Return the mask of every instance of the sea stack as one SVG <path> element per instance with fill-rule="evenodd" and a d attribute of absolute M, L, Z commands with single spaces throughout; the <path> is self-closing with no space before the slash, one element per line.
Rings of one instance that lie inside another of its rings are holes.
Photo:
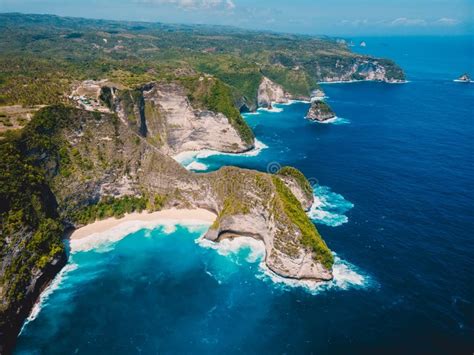
<path fill-rule="evenodd" d="M 317 100 L 312 102 L 311 106 L 306 116 L 306 118 L 307 118 L 313 121 L 323 122 L 332 119 L 336 117 L 335 113 L 333 111 L 328 104 L 323 101 L 319 100 Z"/>
<path fill-rule="evenodd" d="M 471 80 L 470 76 L 466 73 L 465 73 L 459 77 L 456 81 L 461 82 L 471 82 Z"/>

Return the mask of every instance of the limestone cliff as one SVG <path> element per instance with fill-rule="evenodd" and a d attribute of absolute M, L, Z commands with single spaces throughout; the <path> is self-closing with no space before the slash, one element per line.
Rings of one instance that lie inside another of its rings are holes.
<path fill-rule="evenodd" d="M 345 57 L 333 59 L 334 65 L 330 66 L 322 65 L 318 60 L 311 64 L 315 66 L 311 70 L 315 71 L 319 81 L 326 82 L 349 81 L 361 80 L 368 81 L 379 81 L 391 83 L 397 83 L 406 81 L 403 71 L 392 61 L 385 59 L 378 59 L 369 57 L 355 56 L 351 58 Z"/>
<path fill-rule="evenodd" d="M 13 156 L 7 170 L 15 173 L 15 161 L 25 160 L 20 166 L 31 172 L 18 175 L 18 180 L 31 175 L 31 182 L 25 182 L 27 189 L 23 202 L 38 212 L 39 224 L 24 218 L 25 210 L 16 211 L 19 202 L 12 203 L 1 215 L 2 259 L 0 294 L 2 299 L 0 330 L 4 352 L 10 351 L 21 325 L 39 293 L 65 263 L 64 251 L 57 242 L 63 226 L 78 227 L 82 223 L 78 217 L 85 210 L 112 197 L 136 197 L 152 209 L 174 207 L 181 208 L 198 207 L 213 211 L 218 217 L 205 237 L 217 242 L 223 238 L 247 236 L 264 241 L 266 251 L 265 262 L 269 269 L 280 275 L 291 278 L 314 280 L 331 280 L 333 256 L 304 211 L 313 202 L 309 184 L 302 174 L 295 169 L 286 169 L 274 175 L 232 167 L 226 167 L 210 174 L 197 174 L 189 172 L 167 155 L 158 142 L 148 139 L 148 133 L 155 128 L 147 126 L 147 134 L 123 121 L 115 113 L 93 112 L 60 106 L 41 109 L 20 135 L 3 141 L 0 147 L 5 150 L 11 145 L 18 157 Z M 41 209 L 40 199 L 31 204 L 27 196 L 41 196 L 40 187 L 47 186 L 51 201 L 43 204 L 50 212 Z M 18 184 L 16 180 L 8 180 L 11 191 L 1 190 L 2 198 L 16 202 Z M 145 89 L 143 98 L 146 104 L 149 96 L 159 99 L 161 90 L 175 91 L 180 89 L 165 87 L 154 87 L 155 93 Z M 28 264 L 20 274 L 17 266 L 23 259 Z M 45 212 L 52 217 L 45 220 Z"/>
<path fill-rule="evenodd" d="M 259 86 L 258 90 L 257 99 L 257 103 L 259 107 L 271 108 L 272 103 L 287 103 L 291 99 L 291 95 L 287 92 L 284 89 L 281 85 L 277 84 L 266 77 L 263 77 Z"/>
<path fill-rule="evenodd" d="M 73 123 L 61 132 L 72 144 L 77 156 L 90 160 L 94 167 L 88 172 L 73 168 L 70 175 L 57 174 L 52 177 L 52 189 L 58 201 L 60 214 L 67 220 L 78 209 L 111 194 L 116 196 L 131 195 L 162 196 L 166 207 L 200 207 L 214 212 L 219 216 L 207 236 L 210 240 L 219 240 L 223 237 L 245 235 L 264 240 L 267 250 L 266 263 L 269 268 L 279 274 L 287 277 L 323 280 L 331 279 L 332 256 L 304 211 L 312 204 L 312 192 L 305 177 L 296 170 L 285 169 L 278 176 L 231 167 L 226 167 L 210 174 L 197 174 L 189 172 L 164 153 L 159 146 L 138 135 L 120 121 L 113 121 L 113 116 L 102 114 L 100 119 L 93 119 L 79 110 L 68 113 Z M 294 220 L 302 220 L 303 226 Z"/>
<path fill-rule="evenodd" d="M 119 89 L 105 82 L 101 82 L 102 86 L 99 92 L 95 91 L 96 95 L 90 99 L 94 102 L 103 102 L 103 107 L 90 107 L 104 113 L 104 106 L 111 112 L 115 112 L 123 123 L 127 125 L 142 137 L 155 145 L 164 153 L 168 155 L 175 155 L 184 151 L 195 151 L 207 149 L 231 153 L 241 153 L 253 148 L 255 139 L 245 139 L 234 123 L 225 115 L 221 112 L 212 111 L 204 107 L 194 107 L 189 99 L 187 89 L 178 83 L 150 83 L 134 89 Z M 98 82 L 89 81 L 85 84 L 97 86 Z M 246 125 L 245 121 L 239 116 L 241 125 Z"/>

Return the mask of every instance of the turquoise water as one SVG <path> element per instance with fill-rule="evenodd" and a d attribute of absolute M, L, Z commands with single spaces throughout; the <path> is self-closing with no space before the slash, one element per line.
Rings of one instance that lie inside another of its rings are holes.
<path fill-rule="evenodd" d="M 312 123 L 304 119 L 308 103 L 277 106 L 275 112 L 260 111 L 246 117 L 261 143 L 257 151 L 241 156 L 203 154 L 183 160 L 183 164 L 198 170 L 213 170 L 229 164 L 271 172 L 280 166 L 293 165 L 302 170 L 314 185 L 316 202 L 309 214 L 332 250 L 337 253 L 334 282 L 321 286 L 289 284 L 268 274 L 261 264 L 262 248 L 258 243 L 225 244 L 217 246 L 198 241 L 206 227 L 158 227 L 154 229 L 123 230 L 124 238 L 73 249 L 70 262 L 62 276 L 57 279 L 19 337 L 16 353 L 242 353 L 407 353 L 452 354 L 471 353 L 473 348 L 474 290 L 473 204 L 474 198 L 474 84 L 462 84 L 451 81 L 464 72 L 474 72 L 472 39 L 459 38 L 366 38 L 366 52 L 395 59 L 406 71 L 410 82 L 402 85 L 366 83 L 324 85 L 329 102 L 340 118 L 331 124 Z"/>

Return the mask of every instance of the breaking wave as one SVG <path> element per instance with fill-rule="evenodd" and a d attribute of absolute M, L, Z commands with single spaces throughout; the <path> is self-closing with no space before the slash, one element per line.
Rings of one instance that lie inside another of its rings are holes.
<path fill-rule="evenodd" d="M 339 117 L 335 116 L 337 117 L 320 122 L 321 121 L 312 121 L 319 124 L 330 124 L 339 125 L 350 124 L 350 120 L 345 118 Z"/>
<path fill-rule="evenodd" d="M 348 217 L 344 214 L 355 206 L 352 203 L 348 201 L 341 195 L 331 191 L 330 187 L 318 185 L 313 190 L 314 200 L 313 204 L 308 212 L 308 216 L 316 223 L 324 224 L 333 227 L 339 226 L 348 222 Z"/>
<path fill-rule="evenodd" d="M 293 288 L 302 288 L 306 291 L 314 295 L 318 294 L 325 291 L 332 290 L 366 289 L 373 285 L 373 281 L 370 276 L 366 275 L 354 265 L 338 257 L 336 253 L 333 253 L 334 257 L 333 274 L 333 280 L 324 282 L 320 282 L 304 280 L 297 280 L 285 278 L 278 275 L 269 270 L 263 263 L 260 266 L 263 272 L 256 277 L 266 281 L 270 281 L 274 283 L 284 290 L 289 290 Z"/>
<path fill-rule="evenodd" d="M 124 222 L 104 232 L 96 233 L 91 234 L 84 238 L 78 239 L 74 239 L 70 241 L 70 250 L 71 254 L 79 252 L 84 252 L 93 250 L 96 252 L 107 252 L 113 250 L 115 244 L 129 235 L 137 232 L 141 230 L 147 230 L 149 231 L 160 227 L 160 232 L 164 234 L 170 234 L 175 232 L 178 225 L 192 231 L 200 230 L 209 226 L 209 224 L 203 221 L 195 220 L 168 220 L 162 219 L 155 221 L 130 221 Z"/>
<path fill-rule="evenodd" d="M 262 107 L 257 109 L 258 112 L 266 112 L 275 113 L 279 113 L 283 112 L 283 108 L 281 107 L 277 107 L 282 104 L 275 104 L 271 107 L 273 108 L 266 108 Z"/>
<path fill-rule="evenodd" d="M 29 315 L 25 321 L 20 332 L 21 333 L 27 324 L 35 320 L 39 314 L 41 310 L 47 303 L 49 298 L 53 293 L 56 290 L 60 288 L 62 283 L 66 280 L 69 273 L 77 269 L 78 265 L 73 263 L 69 263 L 58 273 L 46 289 L 41 293 L 39 298 L 33 307 Z"/>
<path fill-rule="evenodd" d="M 255 276 L 261 280 L 271 282 L 276 286 L 284 290 L 289 290 L 293 288 L 302 288 L 306 291 L 314 295 L 324 291 L 335 289 L 344 290 L 358 288 L 362 289 L 367 288 L 373 284 L 373 280 L 354 265 L 340 258 L 334 252 L 333 280 L 325 282 L 321 282 L 305 280 L 297 280 L 285 278 L 278 275 L 271 271 L 266 265 L 264 261 L 265 257 L 265 247 L 263 242 L 249 237 L 240 237 L 233 239 L 226 239 L 216 243 L 201 237 L 195 241 L 202 247 L 213 249 L 219 254 L 227 257 L 235 263 L 239 264 L 243 257 L 247 263 L 259 263 L 258 270 Z M 221 279 L 216 280 L 221 284 Z M 211 273 L 210 276 L 215 277 Z M 242 252 L 249 251 L 246 253 Z"/>
<path fill-rule="evenodd" d="M 204 150 L 196 151 L 189 151 L 180 153 L 172 158 L 185 167 L 186 169 L 194 171 L 206 171 L 208 168 L 207 164 L 203 163 L 200 159 L 205 159 L 212 156 L 223 156 L 246 157 L 254 157 L 260 154 L 262 150 L 263 150 L 269 147 L 262 142 L 255 138 L 255 147 L 247 152 L 239 153 L 226 153 L 208 149 Z"/>

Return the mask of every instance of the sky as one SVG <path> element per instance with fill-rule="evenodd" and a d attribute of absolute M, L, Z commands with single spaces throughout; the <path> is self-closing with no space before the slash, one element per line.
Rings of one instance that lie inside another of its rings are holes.
<path fill-rule="evenodd" d="M 157 22 L 229 25 L 252 29 L 260 29 L 283 32 L 329 35 L 357 36 L 366 35 L 453 35 L 474 34 L 474 0 L 0 0 L 0 12 L 13 12 L 54 14 L 64 16 Z"/>

